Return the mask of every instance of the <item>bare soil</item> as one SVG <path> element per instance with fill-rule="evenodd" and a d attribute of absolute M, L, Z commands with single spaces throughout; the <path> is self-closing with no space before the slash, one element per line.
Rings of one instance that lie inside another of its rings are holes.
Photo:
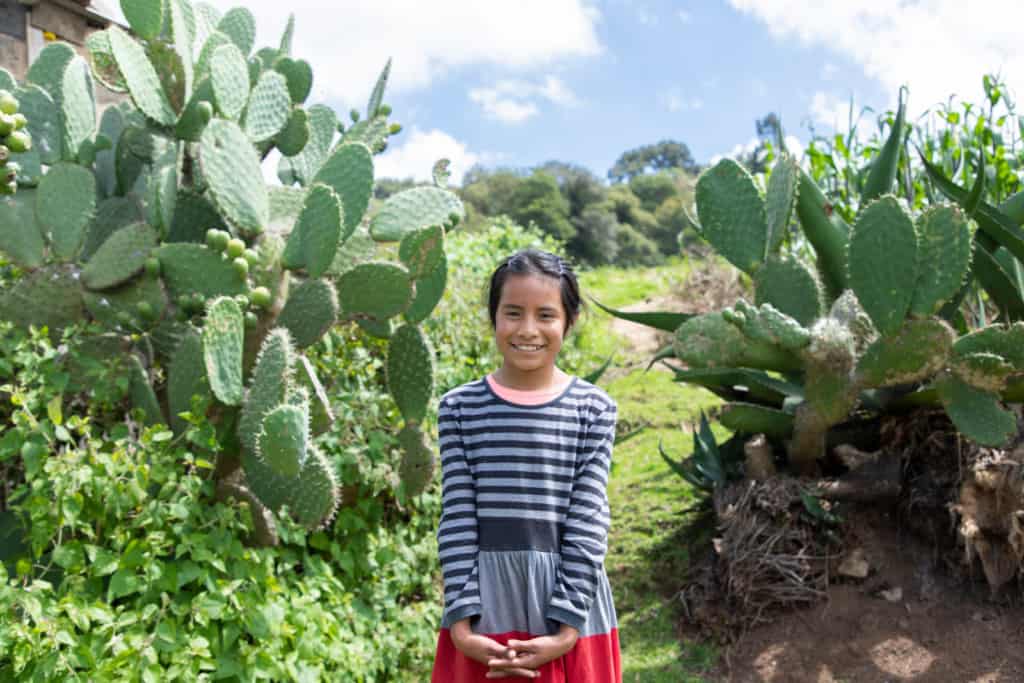
<path fill-rule="evenodd" d="M 1017 595 L 992 598 L 982 576 L 967 582 L 944 571 L 933 549 L 899 529 L 894 510 L 858 509 L 849 520 L 847 541 L 859 542 L 871 569 L 867 579 L 832 584 L 825 602 L 813 608 L 777 615 L 770 624 L 751 629 L 727 650 L 710 680 L 740 683 L 780 683 L 785 682 L 846 683 L 911 681 L 915 683 L 1006 683 L 1024 681 L 1024 613 Z"/>

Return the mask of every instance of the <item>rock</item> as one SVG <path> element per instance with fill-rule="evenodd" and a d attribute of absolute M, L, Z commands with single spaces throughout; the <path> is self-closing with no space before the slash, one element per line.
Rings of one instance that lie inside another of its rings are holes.
<path fill-rule="evenodd" d="M 842 576 L 857 579 L 863 579 L 867 577 L 870 571 L 870 567 L 864 555 L 863 549 L 858 547 L 849 552 L 840 564 L 837 571 Z"/>
<path fill-rule="evenodd" d="M 895 603 L 901 602 L 903 597 L 902 588 L 897 586 L 887 590 L 880 591 L 879 595 L 884 599 L 890 602 Z"/>

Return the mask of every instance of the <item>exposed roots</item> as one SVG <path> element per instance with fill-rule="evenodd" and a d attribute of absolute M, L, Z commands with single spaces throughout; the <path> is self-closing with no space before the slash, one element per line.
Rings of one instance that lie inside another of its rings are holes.
<path fill-rule="evenodd" d="M 780 609 L 811 605 L 825 598 L 829 577 L 829 564 L 839 551 L 834 537 L 830 540 L 813 517 L 806 512 L 800 495 L 807 485 L 795 479 L 774 478 L 764 481 L 744 481 L 730 486 L 716 494 L 714 501 L 718 522 L 718 535 L 713 541 L 715 553 L 711 561 L 698 567 L 695 579 L 680 595 L 688 616 L 720 640 L 729 640 L 749 628 L 768 621 L 772 613 Z"/>

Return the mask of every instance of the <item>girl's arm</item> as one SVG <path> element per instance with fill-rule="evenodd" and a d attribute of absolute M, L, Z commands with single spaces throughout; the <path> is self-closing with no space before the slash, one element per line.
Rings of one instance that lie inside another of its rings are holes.
<path fill-rule="evenodd" d="M 455 622 L 481 614 L 481 603 L 477 575 L 478 538 L 474 479 L 465 454 L 457 414 L 448 402 L 442 401 L 439 407 L 438 423 L 442 473 L 442 514 L 437 534 L 440 562 L 443 576 L 445 609 L 442 624 L 450 628 Z"/>
<path fill-rule="evenodd" d="M 564 524 L 560 548 L 561 560 L 553 592 L 546 611 L 546 617 L 579 631 L 585 623 L 594 599 L 607 548 L 607 536 L 610 524 L 610 514 L 607 496 L 607 483 L 611 460 L 617 414 L 616 404 L 609 399 L 608 403 L 588 428 L 584 452 L 575 474 L 569 507 Z"/>

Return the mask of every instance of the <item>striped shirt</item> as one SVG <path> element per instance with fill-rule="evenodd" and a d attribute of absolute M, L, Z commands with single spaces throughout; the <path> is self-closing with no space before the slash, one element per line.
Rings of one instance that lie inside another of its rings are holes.
<path fill-rule="evenodd" d="M 447 392 L 439 404 L 439 440 L 442 468 L 442 514 L 437 536 L 445 589 L 445 626 L 481 613 L 478 555 L 483 551 L 530 551 L 559 554 L 560 560 L 554 588 L 546 600 L 545 618 L 579 628 L 587 619 L 603 569 L 610 519 L 606 490 L 616 423 L 616 404 L 602 389 L 575 377 L 561 394 L 546 403 L 530 405 L 515 404 L 498 396 L 483 378 Z M 485 590 L 501 590 L 501 586 L 485 586 Z"/>

